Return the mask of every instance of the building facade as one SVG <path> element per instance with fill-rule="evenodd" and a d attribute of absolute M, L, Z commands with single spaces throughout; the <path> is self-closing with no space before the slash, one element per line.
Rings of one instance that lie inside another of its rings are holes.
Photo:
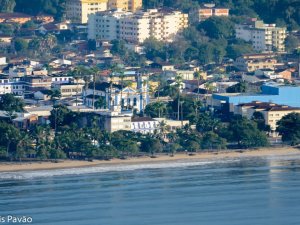
<path fill-rule="evenodd" d="M 253 72 L 259 69 L 269 69 L 274 70 L 274 66 L 277 64 L 277 60 L 274 56 L 276 55 L 268 54 L 248 54 L 237 58 L 234 62 L 233 66 L 239 70 L 241 71 L 248 72 Z"/>
<path fill-rule="evenodd" d="M 281 105 L 285 105 L 293 107 L 300 107 L 300 86 L 295 86 L 273 83 L 267 83 L 262 85 L 262 89 L 261 93 L 248 94 L 238 93 L 213 94 L 211 103 L 213 107 L 221 108 L 225 111 L 234 112 L 234 106 L 245 103 L 250 103 L 254 101 L 265 102 L 273 103 Z"/>
<path fill-rule="evenodd" d="M 285 50 L 286 27 L 276 27 L 276 24 L 264 24 L 263 21 L 253 20 L 249 23 L 245 24 L 240 24 L 235 26 L 236 38 L 242 39 L 246 41 L 251 41 L 253 46 L 254 50 L 259 51 L 273 51 L 284 52 Z"/>
<path fill-rule="evenodd" d="M 179 11 L 167 11 L 152 9 L 145 12 L 140 11 L 135 13 L 126 12 L 118 10 L 116 11 L 101 12 L 91 15 L 90 14 L 88 25 L 88 39 L 106 40 L 109 41 L 116 39 L 122 39 L 134 43 L 142 43 L 148 38 L 152 37 L 158 40 L 168 42 L 172 42 L 176 36 L 177 33 L 188 26 L 188 15 L 184 14 Z"/>
<path fill-rule="evenodd" d="M 265 121 L 265 125 L 269 126 L 273 137 L 279 135 L 276 133 L 277 123 L 280 120 L 285 116 L 291 113 L 300 113 L 300 108 L 298 107 L 292 107 L 285 105 L 279 105 L 274 103 L 253 101 L 255 102 L 240 104 L 236 106 L 235 107 L 234 113 L 248 118 L 250 120 L 255 112 L 260 112 L 263 116 Z"/>
<path fill-rule="evenodd" d="M 156 131 L 157 132 L 159 132 L 159 122 L 149 117 L 133 117 L 131 121 L 131 130 L 134 132 L 138 132 L 144 134 L 152 134 Z"/>
<path fill-rule="evenodd" d="M 223 8 L 225 7 L 220 8 L 215 6 L 215 4 L 205 4 L 201 7 L 196 9 L 191 10 L 190 13 L 190 17 L 192 22 L 198 22 L 203 21 L 213 16 L 223 16 L 228 17 L 229 15 L 229 8 Z"/>
<path fill-rule="evenodd" d="M 108 3 L 108 7 L 110 10 L 113 9 L 122 9 L 124 11 L 130 11 L 134 12 L 141 9 L 142 7 L 142 0 L 109 0 Z"/>
<path fill-rule="evenodd" d="M 67 19 L 71 20 L 74 23 L 81 23 L 83 24 L 88 22 L 88 16 L 97 12 L 107 10 L 108 0 L 68 0 L 66 3 L 66 13 Z"/>

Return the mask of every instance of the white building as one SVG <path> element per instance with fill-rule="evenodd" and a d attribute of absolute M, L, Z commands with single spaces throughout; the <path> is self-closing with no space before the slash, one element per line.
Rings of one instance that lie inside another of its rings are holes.
<path fill-rule="evenodd" d="M 249 24 L 244 24 L 236 25 L 235 28 L 236 34 L 236 38 L 238 38 L 242 39 L 246 41 L 251 41 L 253 46 L 254 50 L 259 51 L 275 51 L 284 52 L 285 48 L 286 28 L 282 27 L 276 27 L 276 24 L 264 24 L 263 21 L 258 21 L 254 20 Z"/>
<path fill-rule="evenodd" d="M 153 119 L 149 117 L 133 117 L 131 121 L 131 130 L 134 132 L 138 132 L 143 134 L 147 134 L 149 133 L 153 134 L 155 131 L 155 130 L 159 131 L 159 121 Z"/>
<path fill-rule="evenodd" d="M 7 61 L 6 57 L 0 57 L 0 66 L 4 66 L 7 65 Z"/>
<path fill-rule="evenodd" d="M 156 8 L 145 12 L 140 11 L 135 13 L 125 12 L 120 10 L 114 11 L 96 13 L 89 16 L 88 27 L 88 39 L 106 40 L 123 39 L 135 43 L 142 43 L 148 38 L 152 37 L 158 40 L 169 42 L 173 41 L 177 33 L 188 26 L 188 15 L 184 14 L 179 11 L 158 11 Z"/>
<path fill-rule="evenodd" d="M 23 83 L 16 80 L 10 79 L 6 76 L 4 76 L 0 75 L 0 95 L 3 94 L 12 94 L 16 95 L 21 96 L 24 94 L 25 88 Z"/>

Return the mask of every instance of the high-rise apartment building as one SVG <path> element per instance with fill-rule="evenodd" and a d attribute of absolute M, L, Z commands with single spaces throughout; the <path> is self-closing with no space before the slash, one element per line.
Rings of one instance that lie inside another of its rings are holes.
<path fill-rule="evenodd" d="M 250 21 L 252 22 L 246 24 L 236 25 L 235 29 L 236 33 L 236 38 L 238 38 L 242 39 L 246 41 L 251 41 L 253 46 L 254 50 L 259 51 L 273 51 L 284 52 L 285 50 L 286 27 L 276 27 L 276 24 L 264 24 L 263 21 L 259 21 L 255 19 L 255 20 Z"/>
<path fill-rule="evenodd" d="M 87 23 L 89 14 L 90 15 L 100 11 L 104 11 L 107 10 L 108 2 L 108 0 L 67 0 L 66 5 L 66 13 L 67 19 L 69 19 L 74 23 Z"/>
<path fill-rule="evenodd" d="M 100 12 L 90 16 L 88 26 L 88 38 L 91 39 L 105 40 L 122 39 L 135 43 L 141 43 L 145 41 L 145 39 L 152 37 L 158 40 L 169 42 L 173 41 L 177 33 L 188 26 L 188 15 L 177 11 L 160 11 L 156 9 L 152 9 L 145 12 L 140 11 L 135 13 L 120 11 L 121 10 L 105 12 Z"/>

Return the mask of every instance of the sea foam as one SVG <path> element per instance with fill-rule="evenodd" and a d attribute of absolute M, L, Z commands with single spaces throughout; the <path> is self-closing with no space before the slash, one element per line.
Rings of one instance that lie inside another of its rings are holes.
<path fill-rule="evenodd" d="M 77 175 L 95 173 L 115 172 L 122 171 L 126 171 L 146 169 L 153 169 L 174 168 L 200 166 L 216 163 L 228 163 L 238 161 L 238 159 L 222 159 L 224 160 L 204 161 L 194 161 L 188 160 L 184 161 L 184 160 L 172 162 L 145 163 L 143 164 L 123 164 L 105 165 L 88 167 L 84 167 L 63 169 L 40 170 L 32 171 L 5 172 L 0 173 L 0 180 L 7 180 L 14 179 L 12 180 L 32 179 L 44 177 L 60 176 L 67 175 Z"/>

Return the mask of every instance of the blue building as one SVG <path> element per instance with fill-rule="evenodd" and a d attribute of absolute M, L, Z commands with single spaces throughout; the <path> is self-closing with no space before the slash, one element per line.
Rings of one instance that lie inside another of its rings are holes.
<path fill-rule="evenodd" d="M 291 106 L 294 107 L 300 107 L 300 87 L 296 86 L 286 85 L 275 83 L 267 83 L 262 86 L 262 92 L 258 94 L 240 93 L 213 94 L 212 98 L 212 102 L 213 106 L 218 107 L 222 106 L 227 105 L 229 111 L 233 113 L 234 106 L 243 103 L 249 103 L 255 101 L 266 102 L 270 102 L 278 104 Z"/>

